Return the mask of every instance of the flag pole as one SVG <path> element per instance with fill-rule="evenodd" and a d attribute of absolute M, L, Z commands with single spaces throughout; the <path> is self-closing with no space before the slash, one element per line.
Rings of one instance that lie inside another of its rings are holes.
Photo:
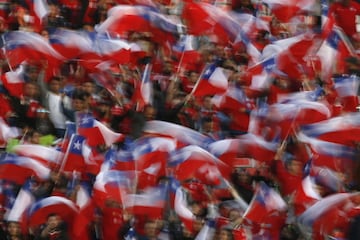
<path fill-rule="evenodd" d="M 13 69 L 8 59 L 6 50 L 5 45 L 6 45 L 6 41 L 4 35 L 2 34 L 1 38 L 2 38 L 4 45 L 4 47 L 2 47 L 2 50 L 6 61 L 11 72 L 12 71 L 13 73 Z"/>

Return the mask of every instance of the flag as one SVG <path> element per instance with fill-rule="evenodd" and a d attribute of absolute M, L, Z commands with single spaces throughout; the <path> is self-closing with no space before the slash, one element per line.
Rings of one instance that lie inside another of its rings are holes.
<path fill-rule="evenodd" d="M 81 31 L 59 28 L 50 33 L 49 40 L 52 47 L 61 54 L 68 59 L 72 59 L 77 57 L 82 54 L 90 52 L 95 52 L 93 40 L 90 37 L 85 31 Z"/>
<path fill-rule="evenodd" d="M 271 75 L 276 69 L 276 60 L 274 56 L 273 56 L 263 60 L 262 61 L 251 66 L 246 70 L 244 78 L 245 80 L 245 85 L 249 86 L 249 91 L 252 92 L 257 93 L 269 89 L 270 86 L 272 82 Z"/>
<path fill-rule="evenodd" d="M 65 153 L 64 152 L 64 157 L 61 164 L 61 171 L 70 172 L 76 171 L 79 172 L 84 172 L 86 167 L 86 164 L 84 154 L 86 146 L 85 143 L 85 139 L 83 136 L 75 134 L 71 138 L 67 149 Z"/>
<path fill-rule="evenodd" d="M 0 144 L 4 144 L 8 142 L 11 139 L 16 138 L 20 136 L 20 132 L 18 128 L 9 126 L 1 117 L 0 120 Z"/>
<path fill-rule="evenodd" d="M 64 197 L 56 196 L 50 196 L 37 201 L 31 205 L 29 209 L 27 214 L 29 227 L 37 226 L 43 224 L 47 222 L 47 218 L 49 214 L 58 214 L 65 223 L 70 227 L 75 217 L 78 213 L 80 211 L 74 202 Z"/>
<path fill-rule="evenodd" d="M 12 96 L 16 97 L 20 99 L 23 95 L 24 85 L 25 85 L 24 76 L 24 69 L 23 65 L 21 65 L 14 71 L 9 71 L 2 75 L 1 80 L 4 87 L 9 93 Z"/>
<path fill-rule="evenodd" d="M 76 204 L 79 208 L 79 213 L 75 216 L 74 221 L 74 226 L 76 226 L 73 230 L 73 236 L 77 238 L 78 239 L 84 239 L 80 237 L 88 236 L 87 235 L 88 226 L 93 220 L 95 208 L 95 204 L 88 189 L 91 186 L 86 186 L 84 185 L 88 183 L 81 183 L 76 195 Z M 83 238 L 86 239 L 88 238 Z"/>
<path fill-rule="evenodd" d="M 47 59 L 49 66 L 58 66 L 59 63 L 64 60 L 63 56 L 53 48 L 47 40 L 39 34 L 33 32 L 17 31 L 12 31 L 4 34 L 5 53 L 8 60 L 9 64 L 13 67 L 17 66 L 24 61 L 42 60 Z"/>
<path fill-rule="evenodd" d="M 314 0 L 295 0 L 291 1 L 283 0 L 264 0 L 263 3 L 267 4 L 271 11 L 279 21 L 286 23 L 290 21 L 290 19 L 297 15 L 309 13 L 313 13 L 316 8 L 316 1 Z"/>
<path fill-rule="evenodd" d="M 126 208 L 131 209 L 131 212 L 136 215 L 144 215 L 151 219 L 163 219 L 166 203 L 167 197 L 167 189 L 166 185 L 159 185 L 154 187 L 150 187 L 142 190 L 139 194 L 128 194 L 126 201 Z"/>
<path fill-rule="evenodd" d="M 192 91 L 192 94 L 197 97 L 201 97 L 201 96 L 218 94 L 226 92 L 228 88 L 228 74 L 224 68 L 220 67 L 215 63 L 213 63 L 206 66 L 198 81 L 194 87 Z"/>
<path fill-rule="evenodd" d="M 233 157 L 249 157 L 259 161 L 268 163 L 272 161 L 276 153 L 278 146 L 278 142 L 270 142 L 259 136 L 250 133 L 240 136 L 236 139 L 226 139 L 217 141 L 209 145 L 209 151 L 217 157 L 229 160 Z"/>
<path fill-rule="evenodd" d="M 242 149 L 246 149 L 241 147 L 241 141 L 237 139 L 225 139 L 223 140 L 219 140 L 213 143 L 209 144 L 208 149 L 208 151 L 221 160 L 230 166 L 235 167 L 255 167 L 257 163 L 257 161 L 249 156 L 247 159 L 247 155 L 246 151 L 242 151 Z"/>
<path fill-rule="evenodd" d="M 63 157 L 63 153 L 59 151 L 52 147 L 48 147 L 37 144 L 20 144 L 13 147 L 13 152 L 18 155 L 28 157 L 38 161 L 43 164 L 49 166 L 53 165 L 54 166 L 59 164 Z"/>
<path fill-rule="evenodd" d="M 248 208 L 244 214 L 245 224 L 250 224 L 253 233 L 259 233 L 261 229 L 269 232 L 272 237 L 269 239 L 277 239 L 279 236 L 282 227 L 285 222 L 286 217 L 287 205 L 279 193 L 278 193 L 263 182 L 260 182 L 257 186 L 252 200 Z"/>
<path fill-rule="evenodd" d="M 254 109 L 254 105 L 255 105 L 252 100 L 247 97 L 243 89 L 233 85 L 230 85 L 225 93 L 221 94 L 214 95 L 211 101 L 218 109 L 222 109 L 234 111 L 250 111 Z"/>
<path fill-rule="evenodd" d="M 170 154 L 175 150 L 176 146 L 176 142 L 172 139 L 168 138 L 156 137 L 143 137 L 134 142 L 133 157 L 135 162 L 134 163 L 135 170 L 138 171 L 138 189 L 144 189 L 144 188 L 157 185 L 160 178 L 166 176 L 166 170 L 167 160 Z"/>
<path fill-rule="evenodd" d="M 123 134 L 114 132 L 108 127 L 94 118 L 94 116 L 90 114 L 79 114 L 77 117 L 78 134 L 79 134 L 86 138 L 86 141 L 89 146 L 92 147 L 100 145 L 104 145 L 109 146 L 114 143 L 122 141 L 126 137 Z"/>
<path fill-rule="evenodd" d="M 234 42 L 237 36 L 240 31 L 241 27 L 236 19 L 222 9 L 215 6 L 211 4 L 202 2 L 186 2 L 184 8 L 183 12 L 182 10 L 181 18 L 185 21 L 188 33 L 198 36 L 201 35 L 215 35 L 218 39 L 220 43 L 226 44 L 229 42 Z"/>
<path fill-rule="evenodd" d="M 207 219 L 204 225 L 196 236 L 195 239 L 196 240 L 207 240 L 214 239 L 214 238 L 216 235 L 216 227 L 215 220 L 211 219 Z"/>
<path fill-rule="evenodd" d="M 343 31 L 336 26 L 334 26 L 329 33 L 327 37 L 323 42 L 315 54 L 320 60 L 322 73 L 321 76 L 325 81 L 330 82 L 333 75 L 333 73 L 339 72 L 343 72 L 344 68 L 344 60 L 351 55 L 355 56 L 356 55 L 352 46 L 349 42 L 348 38 L 343 32 Z"/>
<path fill-rule="evenodd" d="M 230 179 L 231 167 L 221 161 L 212 154 L 199 146 L 191 145 L 180 149 L 171 155 L 168 163 L 169 167 L 173 168 L 175 178 L 180 181 L 183 181 L 194 178 L 200 181 L 205 184 L 214 185 L 219 185 L 221 178 Z"/>
<path fill-rule="evenodd" d="M 6 219 L 8 222 L 12 221 L 19 222 L 21 223 L 24 217 L 24 215 L 30 206 L 35 202 L 35 198 L 33 194 L 31 189 L 32 187 L 32 180 L 28 179 L 24 184 L 20 190 L 12 207 Z"/>
<path fill-rule="evenodd" d="M 174 203 L 175 209 L 174 209 L 176 213 L 188 231 L 192 231 L 193 227 L 193 223 L 195 219 L 195 216 L 188 205 L 186 195 L 182 187 L 179 186 L 176 191 Z"/>
<path fill-rule="evenodd" d="M 110 33 L 120 35 L 122 35 L 130 31 L 145 32 L 152 32 L 153 34 L 152 38 L 154 41 L 162 43 L 168 41 L 174 42 L 173 34 L 178 35 L 181 30 L 181 23 L 169 18 L 165 15 L 148 7 L 137 5 L 138 6 L 123 5 L 119 5 L 112 8 L 108 11 L 108 16 L 106 20 L 95 29 L 99 33 Z"/>
<path fill-rule="evenodd" d="M 186 34 L 188 35 L 181 35 L 177 43 L 173 45 L 173 49 L 174 53 L 178 56 L 179 62 L 179 68 L 184 67 L 184 69 L 188 69 L 188 67 L 192 67 L 192 65 L 198 63 L 199 60 L 200 62 L 200 54 L 197 50 L 196 43 L 196 39 L 194 35 Z M 180 71 L 179 69 L 177 70 Z"/>
<path fill-rule="evenodd" d="M 181 144 L 186 145 L 192 145 L 205 146 L 212 141 L 210 138 L 190 128 L 185 127 L 181 125 L 164 121 L 156 120 L 147 121 L 145 126 L 143 130 L 145 134 L 156 136 L 171 137 L 177 141 Z M 163 130 L 166 129 L 166 131 Z"/>
<path fill-rule="evenodd" d="M 119 64 L 126 64 L 130 62 L 131 60 L 131 56 L 133 51 L 135 52 L 134 46 L 130 43 L 122 39 L 117 39 L 101 37 L 99 37 L 95 39 L 95 43 L 97 47 L 97 52 L 106 59 L 116 63 Z"/>
<path fill-rule="evenodd" d="M 137 111 L 142 111 L 146 105 L 152 105 L 153 101 L 153 90 L 152 83 L 150 79 L 152 66 L 148 63 L 146 66 L 142 75 L 141 82 L 140 84 L 135 84 L 139 86 L 138 87 L 137 92 L 138 90 L 137 97 L 134 99 L 138 102 L 136 102 L 136 107 Z"/>
<path fill-rule="evenodd" d="M 127 194 L 133 192 L 135 189 L 135 185 L 136 173 L 133 171 L 126 171 L 108 170 L 110 171 L 100 172 L 96 177 L 93 188 L 93 198 L 96 203 L 100 206 L 105 206 L 105 202 L 108 198 L 116 201 L 124 206 L 125 204 Z"/>
<path fill-rule="evenodd" d="M 340 98 L 343 107 L 343 111 L 350 112 L 356 112 L 359 104 L 358 95 L 357 95 L 359 87 L 359 83 L 360 79 L 356 75 L 352 75 L 350 76 L 343 76 L 334 78 L 334 86 L 335 90 Z"/>
<path fill-rule="evenodd" d="M 42 30 L 42 24 L 45 19 L 44 19 L 49 13 L 50 12 L 49 7 L 47 1 L 43 0 L 28 0 L 27 2 L 29 6 L 30 12 L 30 13 L 34 19 L 33 20 L 32 24 L 35 29 L 33 29 L 37 32 L 41 32 L 39 31 Z"/>
<path fill-rule="evenodd" d="M 360 122 L 360 115 L 357 113 L 349 113 L 343 115 L 319 122 L 312 124 L 307 125 L 303 125 L 301 128 L 302 133 L 310 137 L 317 138 L 321 140 L 345 145 L 350 146 L 354 146 L 356 140 L 357 142 L 358 131 L 360 130 L 359 126 Z"/>
<path fill-rule="evenodd" d="M 355 154 L 354 148 L 341 144 L 325 141 L 316 138 L 312 138 L 307 136 L 301 132 L 297 134 L 297 139 L 302 142 L 307 144 L 312 152 L 313 153 L 312 158 L 312 164 L 316 166 L 322 167 L 326 167 L 333 170 L 343 172 L 347 170 L 345 169 L 350 169 L 355 166 L 354 158 Z"/>
<path fill-rule="evenodd" d="M 323 198 L 319 201 L 308 208 L 298 217 L 298 222 L 300 230 L 305 236 L 314 239 L 318 239 L 313 237 L 319 234 L 322 234 L 325 229 L 325 225 L 331 225 L 331 222 L 336 222 L 335 215 L 329 218 L 326 214 L 334 210 L 338 217 L 339 216 L 338 207 L 348 205 L 344 202 L 351 203 L 351 199 L 356 199 L 360 195 L 357 193 L 336 193 L 338 194 L 333 194 Z M 323 229 L 320 228 L 322 224 Z M 316 232 L 319 231 L 319 233 Z"/>
<path fill-rule="evenodd" d="M 30 177 L 36 177 L 40 180 L 45 180 L 49 179 L 50 175 L 50 169 L 46 166 L 33 159 L 26 157 L 19 156 L 12 154 L 2 154 L 0 164 L 0 174 L 1 178 L 7 180 L 12 181 L 20 185 L 24 184 L 26 180 Z"/>

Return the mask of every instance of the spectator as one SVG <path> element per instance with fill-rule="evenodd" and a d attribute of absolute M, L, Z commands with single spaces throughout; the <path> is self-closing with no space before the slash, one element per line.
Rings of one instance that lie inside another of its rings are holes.
<path fill-rule="evenodd" d="M 14 240 L 25 240 L 24 236 L 22 235 L 21 230 L 20 224 L 19 222 L 15 222 L 11 221 L 7 223 L 7 238 L 5 239 Z"/>
<path fill-rule="evenodd" d="M 65 224 L 59 215 L 55 213 L 52 213 L 47 216 L 47 221 L 45 225 L 43 226 L 39 235 L 36 239 L 41 240 L 65 240 L 70 239 Z"/>
<path fill-rule="evenodd" d="M 336 24 L 340 27 L 341 27 L 345 34 L 350 38 L 356 33 L 356 16 L 360 16 L 360 4 L 355 1 L 351 0 L 341 0 L 339 1 L 334 2 L 330 5 L 329 12 L 329 16 L 334 17 Z"/>

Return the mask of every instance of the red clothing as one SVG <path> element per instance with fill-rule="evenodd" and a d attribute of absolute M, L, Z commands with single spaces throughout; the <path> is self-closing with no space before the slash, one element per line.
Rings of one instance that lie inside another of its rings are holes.
<path fill-rule="evenodd" d="M 356 15 L 360 15 L 360 4 L 354 1 L 350 1 L 349 6 L 345 6 L 341 3 L 339 2 L 335 2 L 330 6 L 329 13 L 330 16 L 333 15 L 335 19 L 337 25 L 342 28 L 346 35 L 347 34 L 350 38 L 355 32 L 356 34 L 356 25 L 355 21 L 356 19 Z"/>
<path fill-rule="evenodd" d="M 0 112 L 0 117 L 6 119 L 8 116 L 7 115 L 12 112 L 12 109 L 8 99 L 7 99 L 5 95 L 1 94 L 0 95 L 0 107 L 1 105 Z"/>
<path fill-rule="evenodd" d="M 103 211 L 103 239 L 118 239 L 119 233 L 122 226 L 123 228 L 124 222 L 122 209 L 116 208 L 105 207 Z"/>
<path fill-rule="evenodd" d="M 317 202 L 322 198 L 318 195 L 313 188 L 311 184 L 311 180 L 309 178 L 305 178 L 302 182 L 300 186 L 298 188 L 294 196 L 293 202 L 294 212 L 296 216 L 298 216 L 302 214 L 305 210 Z"/>
<path fill-rule="evenodd" d="M 293 175 L 287 171 L 282 161 L 275 161 L 275 170 L 278 181 L 280 185 L 280 187 L 281 195 L 285 197 L 289 196 L 295 192 L 301 185 L 302 180 L 302 176 Z"/>

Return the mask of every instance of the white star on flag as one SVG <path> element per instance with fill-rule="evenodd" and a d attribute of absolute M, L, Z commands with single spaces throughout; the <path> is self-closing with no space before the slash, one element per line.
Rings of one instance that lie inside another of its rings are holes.
<path fill-rule="evenodd" d="M 74 149 L 80 150 L 81 149 L 81 145 L 80 141 L 76 141 L 74 144 Z"/>

